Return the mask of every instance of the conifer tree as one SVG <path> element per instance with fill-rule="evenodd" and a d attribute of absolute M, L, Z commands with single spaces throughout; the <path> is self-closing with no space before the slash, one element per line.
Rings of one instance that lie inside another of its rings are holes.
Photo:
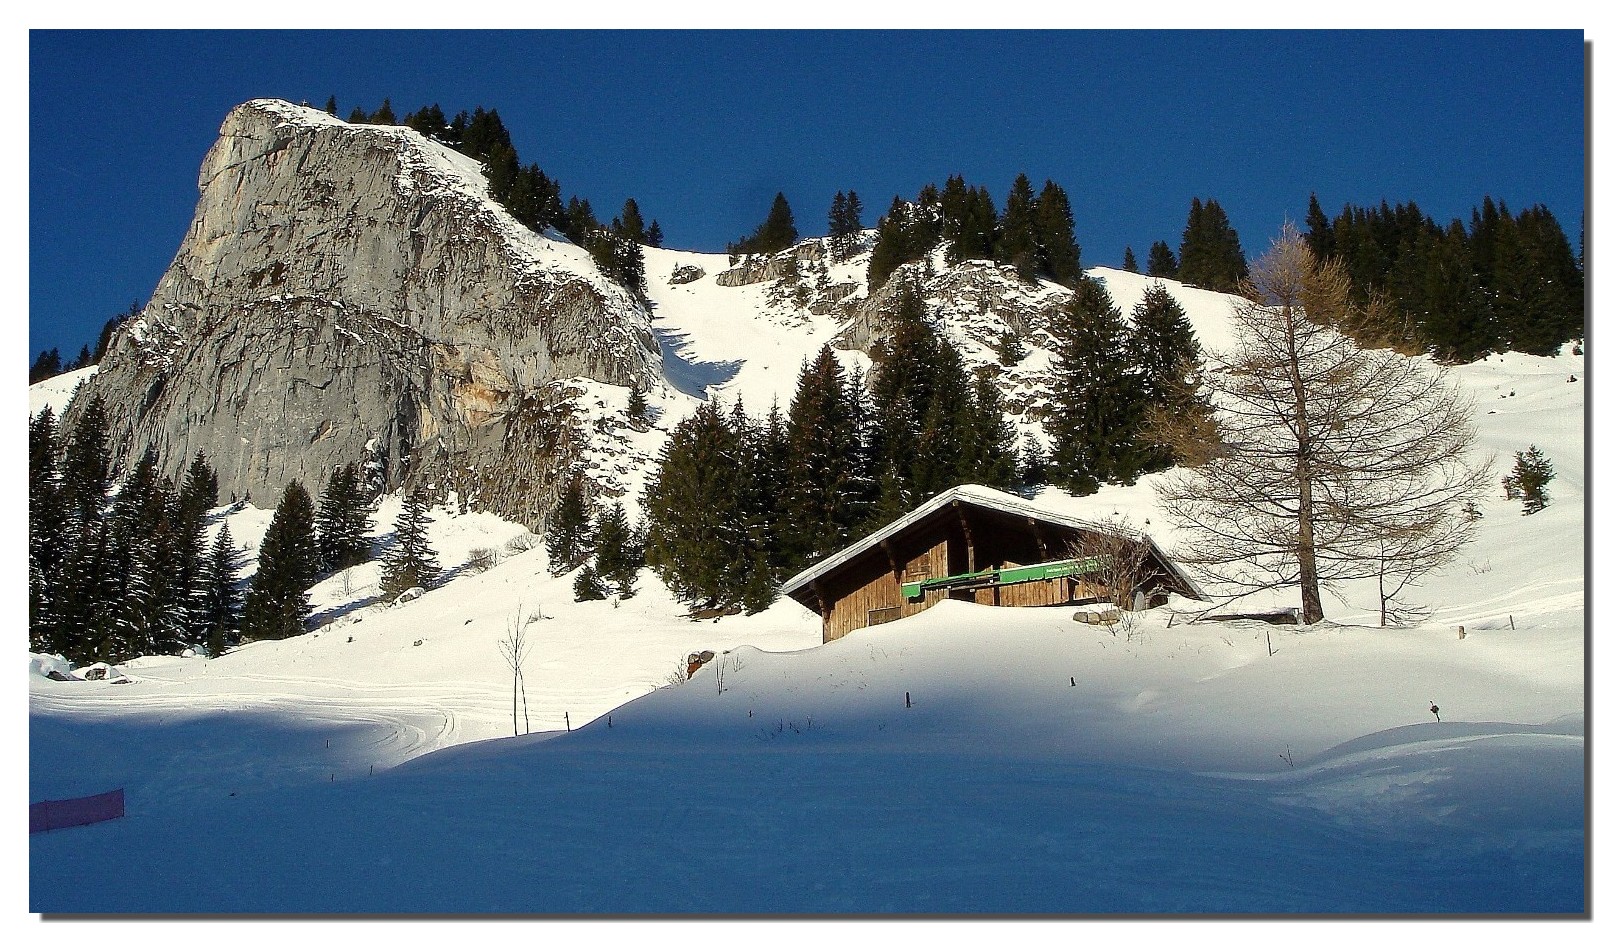
<path fill-rule="evenodd" d="M 645 491 L 644 508 L 647 515 L 646 560 L 677 598 L 692 605 L 711 608 L 740 605 L 742 589 L 765 557 L 759 535 L 746 516 L 747 495 L 751 482 L 739 476 L 748 473 L 749 458 L 745 441 L 714 403 L 706 404 L 676 426 L 661 453 L 658 466 Z"/>
<path fill-rule="evenodd" d="M 658 248 L 663 247 L 663 233 L 660 225 L 657 220 L 653 220 L 648 229 L 646 236 L 646 244 L 651 247 Z"/>
<path fill-rule="evenodd" d="M 55 417 L 49 405 L 30 421 L 28 505 L 29 529 L 29 633 L 30 651 L 61 654 L 67 650 L 62 631 L 63 566 L 67 556 L 67 513 L 59 483 L 58 442 Z"/>
<path fill-rule="evenodd" d="M 369 118 L 364 109 L 357 105 L 353 108 L 346 121 L 351 124 L 365 124 L 369 122 Z"/>
<path fill-rule="evenodd" d="M 1161 413 L 1184 415 L 1193 408 L 1182 405 L 1189 396 L 1183 377 L 1199 362 L 1200 352 L 1193 328 L 1179 303 L 1161 283 L 1149 287 L 1133 313 L 1133 328 L 1129 338 L 1128 351 L 1136 358 L 1139 374 L 1140 397 L 1147 413 L 1158 407 Z M 1169 447 L 1150 445 L 1141 440 L 1140 454 L 1143 468 L 1147 471 L 1165 469 L 1175 462 Z"/>
<path fill-rule="evenodd" d="M 236 590 L 237 553 L 228 526 L 223 524 L 209 549 L 203 573 L 204 609 L 200 622 L 204 642 L 211 657 L 219 657 L 227 646 L 235 641 L 238 622 L 238 602 Z"/>
<path fill-rule="evenodd" d="M 88 663 L 111 646 L 113 607 L 119 588 L 117 569 L 110 556 L 105 515 L 110 476 L 107 443 L 107 414 L 100 394 L 94 395 L 67 438 L 61 464 L 60 504 L 64 513 L 64 563 L 59 597 L 60 639 L 64 654 L 71 659 Z"/>
<path fill-rule="evenodd" d="M 783 541 L 792 563 L 805 563 L 838 550 L 848 539 L 850 529 L 856 524 L 860 490 L 860 438 L 849 397 L 846 377 L 831 347 L 825 344 L 811 363 L 802 366 L 788 414 L 786 475 L 784 506 L 791 535 Z"/>
<path fill-rule="evenodd" d="M 909 243 L 906 228 L 907 207 L 900 197 L 896 195 L 888 213 L 878 222 L 876 243 L 870 256 L 867 278 L 870 293 L 879 289 L 887 282 L 893 273 L 909 260 Z"/>
<path fill-rule="evenodd" d="M 609 590 L 595 568 L 591 563 L 587 563 L 581 569 L 572 586 L 575 602 L 605 600 L 609 594 Z"/>
<path fill-rule="evenodd" d="M 368 122 L 372 124 L 385 125 L 395 125 L 397 121 L 391 105 L 390 99 L 386 97 L 380 107 L 369 117 Z"/>
<path fill-rule="evenodd" d="M 1335 238 L 1330 222 L 1319 203 L 1316 193 L 1311 193 L 1305 221 L 1307 232 L 1305 236 L 1310 249 L 1319 260 L 1327 260 L 1336 254 Z"/>
<path fill-rule="evenodd" d="M 1025 173 L 1019 173 L 1011 187 L 998 228 L 996 252 L 997 259 L 1012 264 L 1024 281 L 1035 280 L 1041 262 L 1039 256 L 1041 241 L 1038 229 L 1036 201 L 1031 184 Z"/>
<path fill-rule="evenodd" d="M 1553 479 L 1554 469 L 1547 457 L 1535 446 L 1530 446 L 1527 451 L 1517 451 L 1512 472 L 1501 481 L 1508 499 L 1522 499 L 1522 514 L 1527 515 L 1541 511 L 1548 506 L 1547 484 Z"/>
<path fill-rule="evenodd" d="M 609 585 L 620 598 L 631 598 L 635 593 L 636 574 L 643 564 L 643 556 L 637 536 L 628 523 L 623 504 L 616 501 L 599 515 L 594 525 L 593 535 L 595 540 L 594 562 L 587 569 Z"/>
<path fill-rule="evenodd" d="M 285 489 L 260 548 L 258 568 L 249 586 L 243 609 L 242 634 L 244 641 L 277 640 L 301 634 L 310 610 L 307 591 L 316 579 L 319 568 L 319 557 L 314 530 L 314 505 L 302 484 L 295 479 Z"/>
<path fill-rule="evenodd" d="M 795 226 L 792 211 L 783 193 L 779 192 L 775 196 L 766 218 L 751 235 L 730 246 L 729 253 L 738 255 L 759 254 L 774 254 L 794 245 L 799 236 Z"/>
<path fill-rule="evenodd" d="M 392 599 L 413 588 L 432 588 L 441 569 L 427 539 L 427 527 L 430 520 L 430 502 L 426 488 L 419 487 L 404 498 L 394 526 L 394 542 L 383 558 L 379 593 L 386 599 Z"/>
<path fill-rule="evenodd" d="M 1233 293 L 1239 291 L 1248 273 L 1244 255 L 1237 234 L 1230 225 L 1226 215 L 1215 199 L 1209 199 L 1204 204 L 1197 198 L 1192 200 L 1191 210 L 1178 254 L 1179 268 L 1177 277 L 1181 282 L 1212 290 Z"/>
<path fill-rule="evenodd" d="M 1146 273 L 1151 277 L 1170 279 L 1176 279 L 1178 275 L 1178 263 L 1176 257 L 1166 243 L 1162 241 L 1156 241 L 1151 246 L 1147 260 Z"/>
<path fill-rule="evenodd" d="M 619 236 L 638 243 L 647 243 L 647 231 L 639 208 L 634 198 L 628 198 L 625 203 L 618 219 L 618 225 L 614 230 Z"/>
<path fill-rule="evenodd" d="M 629 389 L 627 412 L 628 418 L 634 422 L 644 420 L 648 414 L 649 408 L 646 397 L 640 386 L 633 384 Z"/>
<path fill-rule="evenodd" d="M 42 351 L 31 368 L 29 375 L 30 384 L 37 383 L 60 374 L 63 370 L 61 359 L 58 350 L 54 347 L 46 351 Z"/>
<path fill-rule="evenodd" d="M 1085 277 L 1054 327 L 1057 344 L 1051 395 L 1053 410 L 1044 423 L 1054 443 L 1053 468 L 1056 483 L 1076 494 L 1092 494 L 1102 482 L 1131 482 L 1139 469 L 1135 441 L 1141 418 L 1134 380 L 1126 372 L 1127 327 L 1102 282 Z"/>
<path fill-rule="evenodd" d="M 361 484 L 359 466 L 354 462 L 334 469 L 325 488 L 315 519 L 315 525 L 322 572 L 336 572 L 365 562 L 369 554 L 368 530 L 370 521 L 370 509 Z"/>
<path fill-rule="evenodd" d="M 1131 246 L 1127 246 L 1125 249 L 1122 269 L 1131 273 L 1138 273 L 1139 266 Z"/>
<path fill-rule="evenodd" d="M 557 504 L 545 526 L 544 535 L 550 573 L 555 576 L 561 576 L 581 565 L 590 555 L 592 547 L 590 510 L 584 480 L 578 472 L 568 477 L 559 496 Z"/>
<path fill-rule="evenodd" d="M 1052 181 L 1047 179 L 1034 208 L 1034 223 L 1038 240 L 1038 271 L 1060 284 L 1074 286 L 1081 276 L 1080 249 L 1075 236 L 1075 222 L 1067 196 L 1063 189 Z"/>
<path fill-rule="evenodd" d="M 1047 482 L 1048 453 L 1039 439 L 1033 434 L 1028 433 L 1022 442 L 1019 457 L 1019 483 L 1030 488 Z"/>

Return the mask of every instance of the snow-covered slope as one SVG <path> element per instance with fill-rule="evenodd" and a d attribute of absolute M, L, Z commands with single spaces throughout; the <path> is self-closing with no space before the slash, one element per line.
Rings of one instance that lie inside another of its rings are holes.
<path fill-rule="evenodd" d="M 928 612 L 821 646 L 816 617 L 785 600 L 763 615 L 690 622 L 648 572 L 632 601 L 578 604 L 533 549 L 397 607 L 367 605 L 374 567 L 317 586 L 318 630 L 216 659 L 143 659 L 119 666 L 130 683 L 30 681 L 30 798 L 127 789 L 129 816 L 118 823 L 32 837 L 30 908 L 40 911 L 1087 912 L 1576 912 L 1585 906 L 1584 359 L 1502 355 L 1450 371 L 1479 403 L 1480 450 L 1501 460 L 1535 442 L 1557 465 L 1549 510 L 1524 517 L 1515 501 L 1488 500 L 1475 542 L 1419 594 L 1435 614 L 1415 630 L 1378 630 L 1367 593 L 1353 588 L 1327 607 L 1333 622 L 1303 630 L 1240 623 L 1191 625 L 1176 603 L 1114 630 L 1075 623 L 1065 609 L 996 609 L 946 602 Z M 503 547 L 523 529 L 488 516 L 438 510 L 431 536 L 449 573 L 477 546 Z M 1046 492 L 1037 502 L 1096 518 L 1118 513 L 1163 534 L 1151 478 L 1080 500 Z M 693 364 L 741 359 L 775 340 L 770 326 L 729 333 L 722 308 L 686 341 Z M 534 618 L 523 700 L 532 734 L 513 739 L 513 684 L 496 645 L 515 616 Z M 237 539 L 252 548 L 269 515 L 249 508 L 227 516 Z M 668 684 L 680 660 L 703 648 L 719 654 L 689 682 Z M 1221 316 L 1187 288 L 1180 295 L 1201 330 Z M 784 343 L 780 360 L 815 342 L 810 332 Z M 1103 275 L 1131 296 L 1132 276 Z"/>

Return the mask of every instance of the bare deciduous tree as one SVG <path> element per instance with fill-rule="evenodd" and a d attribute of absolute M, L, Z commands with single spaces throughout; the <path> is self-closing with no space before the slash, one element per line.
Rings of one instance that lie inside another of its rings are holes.
<path fill-rule="evenodd" d="M 498 646 L 513 675 L 513 717 L 515 736 L 519 734 L 519 713 L 521 698 L 523 705 L 524 734 L 529 732 L 527 697 L 523 682 L 523 665 L 529 651 L 527 640 L 527 630 L 530 620 L 525 619 L 522 603 L 508 624 L 506 635 L 498 641 Z"/>
<path fill-rule="evenodd" d="M 1145 575 L 1142 568 L 1151 557 L 1152 545 L 1149 537 L 1130 524 L 1126 518 L 1118 516 L 1099 523 L 1099 531 L 1084 531 L 1067 548 L 1067 557 L 1084 564 L 1086 581 L 1101 586 L 1120 611 L 1113 616 L 1107 614 L 1103 623 L 1115 635 L 1120 629 L 1130 638 L 1136 631 L 1137 585 Z"/>
<path fill-rule="evenodd" d="M 1384 622 L 1399 612 L 1398 592 L 1451 558 L 1472 533 L 1466 504 L 1484 492 L 1492 460 L 1473 465 L 1468 456 L 1474 436 L 1470 404 L 1438 371 L 1389 350 L 1365 351 L 1336 327 L 1348 325 L 1348 278 L 1339 261 L 1317 262 L 1303 238 L 1289 225 L 1252 270 L 1247 303 L 1236 308 L 1237 340 L 1231 352 L 1219 356 L 1204 380 L 1221 440 L 1212 459 L 1195 468 L 1176 473 L 1157 488 L 1163 507 L 1186 532 L 1185 562 L 1216 582 L 1250 592 L 1284 584 L 1299 584 L 1304 623 L 1323 620 L 1320 588 L 1355 579 L 1379 580 Z"/>

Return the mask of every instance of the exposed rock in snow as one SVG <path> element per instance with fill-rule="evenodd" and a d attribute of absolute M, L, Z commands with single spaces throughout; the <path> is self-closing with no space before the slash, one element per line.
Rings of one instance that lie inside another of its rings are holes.
<path fill-rule="evenodd" d="M 562 449 L 576 442 L 550 408 L 555 381 L 580 377 L 622 385 L 651 383 L 659 373 L 659 352 L 643 304 L 601 275 L 585 250 L 529 232 L 490 199 L 478 164 L 403 127 L 348 125 L 322 112 L 272 100 L 255 100 L 230 112 L 199 173 L 200 199 L 187 235 L 146 309 L 116 336 L 90 387 L 111 405 L 114 459 L 125 464 L 150 446 L 172 474 L 200 450 L 219 471 L 222 495 L 273 501 L 292 478 L 317 493 L 335 465 L 376 459 L 386 488 L 426 483 L 459 490 L 470 472 L 479 472 L 484 506 L 534 524 L 550 505 Z"/>

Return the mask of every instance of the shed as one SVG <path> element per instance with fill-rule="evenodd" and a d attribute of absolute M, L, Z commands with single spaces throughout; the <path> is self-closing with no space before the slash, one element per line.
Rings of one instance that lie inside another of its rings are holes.
<path fill-rule="evenodd" d="M 857 629 L 913 615 L 946 598 L 1000 606 L 1053 606 L 1109 599 L 1125 607 L 1156 607 L 1172 593 L 1203 600 L 1206 596 L 1148 536 L 1123 534 L 1119 528 L 1056 513 L 1022 498 L 978 485 L 961 485 L 937 495 L 909 513 L 787 580 L 780 591 L 821 615 L 825 643 Z"/>

